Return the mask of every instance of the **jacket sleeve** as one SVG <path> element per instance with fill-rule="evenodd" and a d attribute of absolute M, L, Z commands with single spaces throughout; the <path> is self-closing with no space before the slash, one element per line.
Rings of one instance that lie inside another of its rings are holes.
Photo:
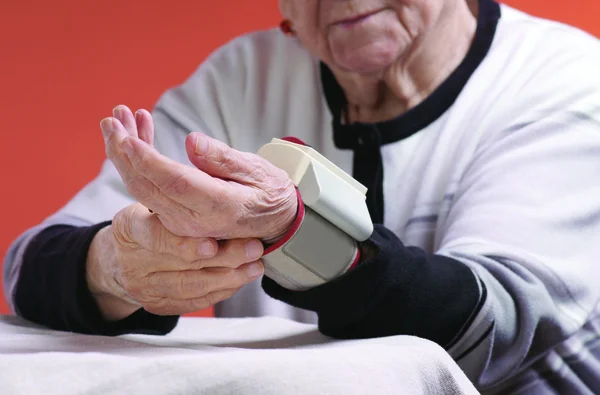
<path fill-rule="evenodd" d="M 262 282 L 265 289 L 273 297 L 318 313 L 321 330 L 332 337 L 355 338 L 400 335 L 413 335 L 432 340 L 445 347 L 478 388 L 489 388 L 513 376 L 558 344 L 573 335 L 595 316 L 594 310 L 600 301 L 600 288 L 597 284 L 600 244 L 600 109 L 575 105 L 568 109 L 537 113 L 497 133 L 479 148 L 462 179 L 449 213 L 442 219 L 437 250 L 430 256 L 417 248 L 407 247 L 387 229 L 378 225 L 369 243 L 377 252 L 352 271 L 329 283 L 304 292 L 291 292 L 266 279 Z"/>

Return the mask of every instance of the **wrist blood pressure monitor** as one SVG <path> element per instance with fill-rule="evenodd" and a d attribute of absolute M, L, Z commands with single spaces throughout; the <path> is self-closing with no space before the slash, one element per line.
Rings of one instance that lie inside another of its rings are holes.
<path fill-rule="evenodd" d="M 298 198 L 298 213 L 295 221 L 289 231 L 278 241 L 266 247 L 263 259 L 266 275 L 283 287 L 293 290 L 305 290 L 333 280 L 349 270 L 358 263 L 361 254 L 357 244 L 368 239 L 373 231 L 373 226 L 366 204 L 366 188 L 315 150 L 295 139 L 284 140 L 274 139 L 259 150 L 258 154 L 286 172 L 297 188 Z"/>

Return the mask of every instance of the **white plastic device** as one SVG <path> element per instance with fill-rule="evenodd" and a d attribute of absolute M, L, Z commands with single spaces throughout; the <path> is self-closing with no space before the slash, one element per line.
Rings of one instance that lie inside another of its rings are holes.
<path fill-rule="evenodd" d="M 259 150 L 258 154 L 286 172 L 297 188 L 302 201 L 295 223 L 282 239 L 267 248 L 262 259 L 265 267 L 265 275 L 284 287 L 294 290 L 303 290 L 323 284 L 340 276 L 356 265 L 360 259 L 360 250 L 357 243 L 368 239 L 373 231 L 373 226 L 366 203 L 366 188 L 311 147 L 280 139 L 274 139 Z"/>
<path fill-rule="evenodd" d="M 275 138 L 271 142 L 265 145 L 258 151 L 258 155 L 266 159 L 286 172 L 297 187 L 306 205 L 357 241 L 363 241 L 369 238 L 373 231 L 373 225 L 366 204 L 366 196 L 367 188 L 361 184 L 311 147 Z"/>

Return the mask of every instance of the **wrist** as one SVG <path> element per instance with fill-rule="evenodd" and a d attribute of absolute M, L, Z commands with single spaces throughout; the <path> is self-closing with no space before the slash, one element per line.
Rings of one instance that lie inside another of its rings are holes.
<path fill-rule="evenodd" d="M 260 240 L 266 245 L 271 245 L 276 243 L 287 235 L 294 226 L 295 222 L 297 221 L 300 214 L 302 203 L 301 197 L 298 190 L 294 188 L 293 196 L 289 200 L 288 208 L 285 209 L 281 215 L 283 219 L 281 221 L 282 225 L 278 227 L 278 231 L 272 235 L 268 235 Z"/>
<path fill-rule="evenodd" d="M 118 288 L 112 275 L 110 275 L 110 267 L 115 267 L 116 257 L 116 251 L 112 229 L 111 225 L 102 229 L 95 235 L 89 248 L 86 263 L 86 280 L 88 288 L 98 307 L 104 319 L 111 321 L 115 321 L 125 318 L 133 313 L 141 307 L 126 300 L 116 291 Z"/>
<path fill-rule="evenodd" d="M 104 272 L 102 262 L 106 262 L 108 258 L 112 255 L 112 250 L 113 248 L 109 239 L 112 235 L 112 224 L 99 231 L 94 237 L 88 251 L 86 262 L 86 280 L 88 288 L 93 295 L 106 294 L 109 290 L 106 279 L 104 277 Z"/>

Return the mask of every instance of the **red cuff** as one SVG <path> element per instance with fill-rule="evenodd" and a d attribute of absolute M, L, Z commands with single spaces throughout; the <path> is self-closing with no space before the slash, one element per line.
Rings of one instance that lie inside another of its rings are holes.
<path fill-rule="evenodd" d="M 300 145 L 307 146 L 308 146 L 307 144 L 298 138 L 297 137 L 289 136 L 287 137 L 282 138 L 282 140 Z"/>
<path fill-rule="evenodd" d="M 351 266 L 349 267 L 347 271 L 350 271 L 357 267 L 360 261 L 361 255 L 360 247 L 357 247 L 357 251 L 356 256 Z"/>

